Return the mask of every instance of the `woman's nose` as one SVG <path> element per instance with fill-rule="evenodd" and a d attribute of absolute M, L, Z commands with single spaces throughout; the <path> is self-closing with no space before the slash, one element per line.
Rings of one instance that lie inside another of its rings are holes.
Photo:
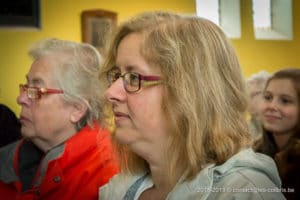
<path fill-rule="evenodd" d="M 120 102 L 125 100 L 126 98 L 127 93 L 124 87 L 122 78 L 119 78 L 109 86 L 109 88 L 105 91 L 104 95 L 107 100 L 112 103 L 116 102 Z"/>
<path fill-rule="evenodd" d="M 24 91 L 21 90 L 17 98 L 17 103 L 22 106 L 23 105 L 29 105 L 31 101 L 28 97 L 27 94 L 27 93 L 28 92 Z"/>

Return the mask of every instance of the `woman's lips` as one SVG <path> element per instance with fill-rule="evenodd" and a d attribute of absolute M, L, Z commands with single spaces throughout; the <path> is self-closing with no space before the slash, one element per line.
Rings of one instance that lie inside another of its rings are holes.
<path fill-rule="evenodd" d="M 126 114 L 121 112 L 114 112 L 114 115 L 117 117 L 130 117 Z"/>
<path fill-rule="evenodd" d="M 118 122 L 125 119 L 129 119 L 130 118 L 129 115 L 126 114 L 121 112 L 114 112 L 115 121 Z"/>
<path fill-rule="evenodd" d="M 20 116 L 19 121 L 20 119 L 21 124 L 23 122 L 30 121 L 29 118 L 23 117 L 25 116 Z"/>

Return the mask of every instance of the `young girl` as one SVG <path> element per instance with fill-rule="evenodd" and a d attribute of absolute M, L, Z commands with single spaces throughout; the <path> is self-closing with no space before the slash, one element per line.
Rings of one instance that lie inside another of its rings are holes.
<path fill-rule="evenodd" d="M 299 188 L 299 180 L 297 185 L 296 181 L 300 179 L 300 175 L 299 171 L 300 167 L 300 111 L 299 107 L 300 103 L 300 69 L 285 69 L 277 72 L 269 79 L 263 93 L 264 101 L 261 108 L 261 116 L 263 127 L 263 137 L 255 144 L 258 151 L 273 157 L 277 164 L 282 181 L 282 188 L 284 193 L 288 199 L 300 199 Z"/>

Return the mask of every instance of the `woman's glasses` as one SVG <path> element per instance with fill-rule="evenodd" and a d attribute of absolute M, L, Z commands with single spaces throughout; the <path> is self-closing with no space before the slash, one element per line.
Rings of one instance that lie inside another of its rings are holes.
<path fill-rule="evenodd" d="M 40 99 L 43 96 L 41 95 L 50 94 L 60 94 L 65 92 L 63 90 L 55 89 L 43 88 L 35 87 L 31 87 L 26 84 L 20 84 L 19 86 L 20 94 L 23 94 L 21 93 L 26 92 L 28 98 L 34 100 Z"/>
<path fill-rule="evenodd" d="M 129 93 L 133 93 L 139 91 L 142 85 L 145 86 L 147 86 L 159 84 L 161 83 L 161 77 L 157 76 L 146 76 L 133 72 L 127 72 L 122 75 L 121 76 L 121 72 L 117 69 L 111 69 L 107 74 L 107 79 L 109 83 L 109 85 L 112 85 L 115 81 L 121 77 L 123 81 L 123 85 L 125 90 Z"/>

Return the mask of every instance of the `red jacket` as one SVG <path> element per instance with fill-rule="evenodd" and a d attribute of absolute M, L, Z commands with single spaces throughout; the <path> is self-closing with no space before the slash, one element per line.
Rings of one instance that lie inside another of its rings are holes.
<path fill-rule="evenodd" d="M 98 127 L 92 129 L 86 126 L 71 138 L 64 143 L 52 149 L 45 154 L 35 147 L 31 142 L 23 140 L 0 149 L 0 199 L 15 200 L 13 199 L 24 200 L 40 199 L 45 200 L 81 200 L 98 199 L 98 188 L 107 182 L 112 176 L 118 172 L 118 167 L 117 162 L 110 140 L 110 133 L 107 131 Z"/>

